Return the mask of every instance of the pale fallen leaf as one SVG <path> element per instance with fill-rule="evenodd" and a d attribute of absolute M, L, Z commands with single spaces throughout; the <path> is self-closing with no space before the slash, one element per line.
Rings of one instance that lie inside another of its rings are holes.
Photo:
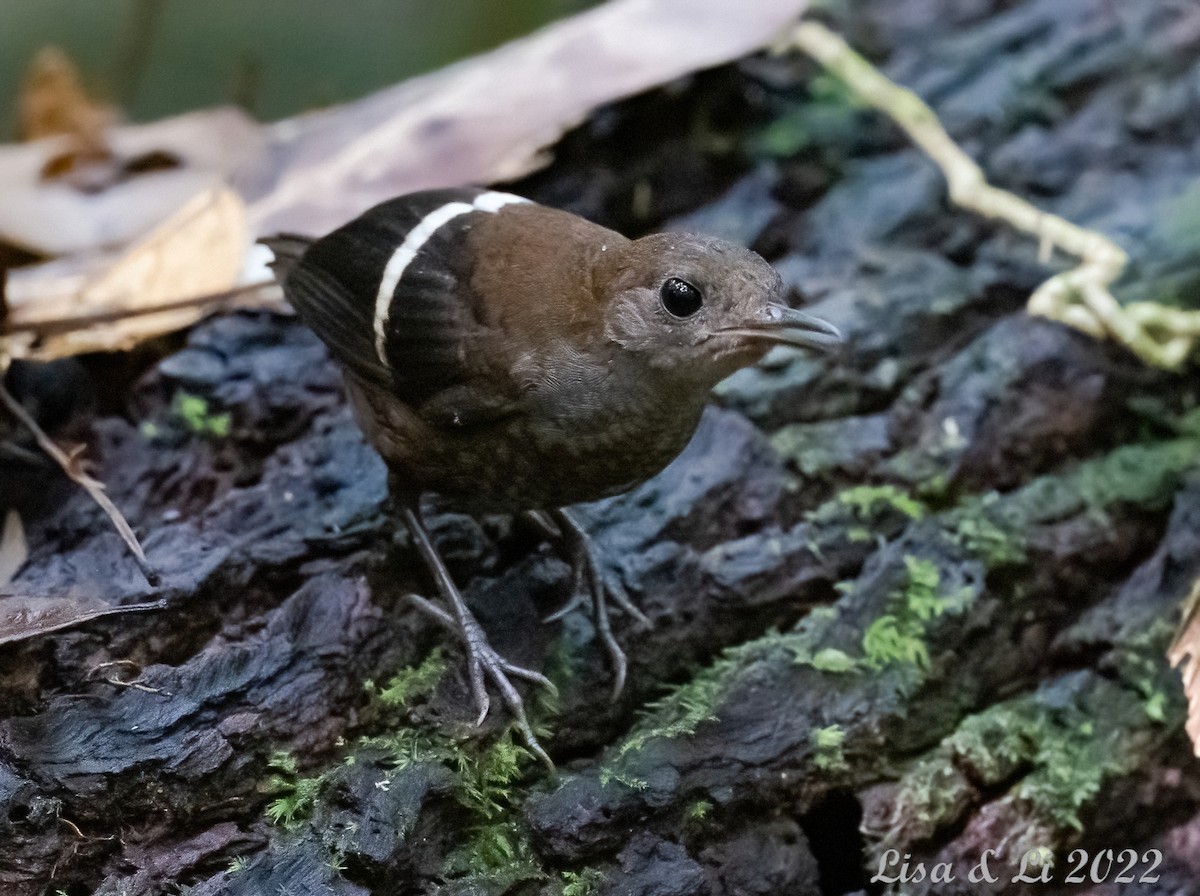
<path fill-rule="evenodd" d="M 2 532 L 0 532 L 0 588 L 6 586 L 15 576 L 28 557 L 28 548 L 20 515 L 15 509 L 10 509 L 5 518 Z"/>
<path fill-rule="evenodd" d="M 698 71 L 733 60 L 768 44 L 806 9 L 806 0 L 613 0 L 489 52 L 336 108 L 283 121 L 270 127 L 268 151 L 236 181 L 251 202 L 251 226 L 257 234 L 279 232 L 324 233 L 383 199 L 420 188 L 511 180 L 547 164 L 547 148 L 599 107 Z"/>
<path fill-rule="evenodd" d="M 105 132 L 108 147 L 117 159 L 135 159 L 155 154 L 168 154 L 178 159 L 178 167 L 136 175 L 97 192 L 84 192 L 61 180 L 46 180 L 42 174 L 49 163 L 71 150 L 74 141 L 69 137 L 52 137 L 29 143 L 0 146 L 0 239 L 46 257 L 117 247 L 139 238 L 173 214 L 197 194 L 227 182 L 234 172 L 263 149 L 262 127 L 239 110 L 224 107 L 186 114 L 149 124 L 114 127 Z"/>
<path fill-rule="evenodd" d="M 10 354 L 44 360 L 87 351 L 127 349 L 146 338 L 190 325 L 208 309 L 192 307 L 138 314 L 183 299 L 220 293 L 231 289 L 239 279 L 250 242 L 243 205 L 236 193 L 225 187 L 216 187 L 196 196 L 167 221 L 114 258 L 65 260 L 10 271 L 6 293 L 9 310 Z M 56 321 L 120 312 L 124 315 L 105 323 L 61 332 Z"/>
<path fill-rule="evenodd" d="M 162 602 L 146 603 L 120 606 L 112 606 L 97 598 L 56 598 L 46 597 L 0 596 L 0 645 L 21 641 L 109 616 L 161 609 L 166 605 Z"/>
<path fill-rule="evenodd" d="M 1198 578 L 1184 604 L 1182 626 L 1168 652 L 1168 658 L 1173 668 L 1183 664 L 1182 675 L 1183 690 L 1188 700 L 1188 716 L 1185 728 L 1193 744 L 1195 754 L 1200 757 L 1200 580 Z"/>

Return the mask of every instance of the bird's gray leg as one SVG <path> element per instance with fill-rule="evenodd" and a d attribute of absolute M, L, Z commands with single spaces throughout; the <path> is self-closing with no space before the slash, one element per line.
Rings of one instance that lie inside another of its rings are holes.
<path fill-rule="evenodd" d="M 549 617 L 548 621 L 559 619 L 585 600 L 589 601 L 594 624 L 612 664 L 614 677 L 613 698 L 619 696 L 625 683 L 627 668 L 627 657 L 613 634 L 609 617 L 609 605 L 610 601 L 635 620 L 642 629 L 652 628 L 650 621 L 631 600 L 618 576 L 606 567 L 597 555 L 594 544 L 574 515 L 567 509 L 559 509 L 545 513 L 537 510 L 529 515 L 554 538 L 554 530 L 571 551 L 574 573 L 572 598 L 565 605 Z"/>
<path fill-rule="evenodd" d="M 489 679 L 497 689 L 531 751 L 552 769 L 554 765 L 535 736 L 529 723 L 522 698 L 510 680 L 510 676 L 533 682 L 555 692 L 555 686 L 542 674 L 508 662 L 492 648 L 482 628 L 467 606 L 432 542 L 425 527 L 416 501 L 401 505 L 401 512 L 418 550 L 432 574 L 441 595 L 450 608 L 449 613 L 415 594 L 410 596 L 415 605 L 446 626 L 462 640 L 468 656 L 468 679 L 479 713 L 477 724 L 481 724 L 489 711 L 490 705 L 485 679 Z"/>

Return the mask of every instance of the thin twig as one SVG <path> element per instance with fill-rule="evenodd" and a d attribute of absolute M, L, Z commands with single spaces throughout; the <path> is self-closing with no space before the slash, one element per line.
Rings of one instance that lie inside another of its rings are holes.
<path fill-rule="evenodd" d="M 131 660 L 123 659 L 101 663 L 90 670 L 86 676 L 90 679 L 103 672 L 103 679 L 106 683 L 120 687 L 125 687 L 156 695 L 171 696 L 171 694 L 160 688 L 155 688 L 141 683 L 141 667 Z M 132 668 L 137 671 L 135 677 L 127 681 L 108 671 L 118 668 Z"/>
<path fill-rule="evenodd" d="M 159 574 L 149 563 L 137 538 L 126 519 L 105 493 L 103 484 L 86 473 L 81 467 L 78 451 L 69 454 L 63 451 L 41 428 L 25 409 L 11 394 L 0 379 L 0 400 L 12 415 L 34 435 L 41 449 L 60 466 L 63 471 L 72 481 L 81 486 L 106 513 L 134 556 L 142 573 L 150 585 L 157 585 L 160 580 Z"/>
<path fill-rule="evenodd" d="M 1098 337 L 1111 336 L 1149 363 L 1168 368 L 1183 363 L 1200 335 L 1200 314 L 1177 311 L 1149 303 L 1123 308 L 1112 295 L 1109 288 L 1124 270 L 1129 258 L 1123 249 L 1104 235 L 1041 210 L 1023 198 L 988 184 L 980 167 L 950 138 L 931 108 L 914 93 L 893 83 L 833 32 L 817 22 L 805 21 L 788 32 L 779 48 L 794 47 L 806 53 L 847 86 L 857 98 L 888 116 L 938 165 L 946 178 L 951 201 L 984 217 L 1001 220 L 1039 240 L 1039 257 L 1046 261 L 1055 247 L 1081 259 L 1078 266 L 1050 278 L 1033 292 L 1027 306 L 1029 312 L 1056 319 Z"/>

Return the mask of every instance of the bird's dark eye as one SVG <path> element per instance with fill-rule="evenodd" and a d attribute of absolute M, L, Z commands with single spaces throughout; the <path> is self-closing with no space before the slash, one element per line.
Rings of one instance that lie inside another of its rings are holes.
<path fill-rule="evenodd" d="M 663 284 L 660 290 L 660 297 L 663 308 L 672 315 L 679 318 L 686 318 L 692 316 L 702 307 L 703 299 L 700 290 L 686 281 L 676 278 L 669 278 Z"/>

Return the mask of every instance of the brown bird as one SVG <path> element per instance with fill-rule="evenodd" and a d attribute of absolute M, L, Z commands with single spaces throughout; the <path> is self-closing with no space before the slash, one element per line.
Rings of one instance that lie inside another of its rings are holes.
<path fill-rule="evenodd" d="M 580 526 L 564 507 L 621 493 L 655 475 L 683 449 L 696 428 L 711 388 L 726 376 L 760 359 L 775 343 L 824 350 L 841 340 L 833 326 L 783 304 L 780 277 L 759 255 L 724 241 L 690 234 L 660 233 L 633 240 L 574 215 L 504 193 L 473 188 L 415 192 L 383 203 L 319 240 L 283 235 L 265 241 L 275 255 L 274 269 L 291 304 L 343 365 L 357 421 L 387 464 L 392 496 L 450 611 L 418 598 L 420 605 L 458 633 L 467 651 L 470 684 L 482 721 L 490 708 L 485 677 L 497 688 L 532 750 L 549 763 L 526 719 L 524 706 L 510 676 L 553 687 L 541 674 L 509 663 L 493 650 L 448 573 L 423 524 L 418 500 L 424 492 L 435 492 L 470 510 L 533 511 L 536 519 L 571 541 L 576 552 L 576 586 L 588 589 L 595 624 L 614 665 L 614 693 L 624 684 L 625 656 L 610 630 L 607 604 L 610 599 L 644 622 L 614 577 L 607 576 Z"/>

